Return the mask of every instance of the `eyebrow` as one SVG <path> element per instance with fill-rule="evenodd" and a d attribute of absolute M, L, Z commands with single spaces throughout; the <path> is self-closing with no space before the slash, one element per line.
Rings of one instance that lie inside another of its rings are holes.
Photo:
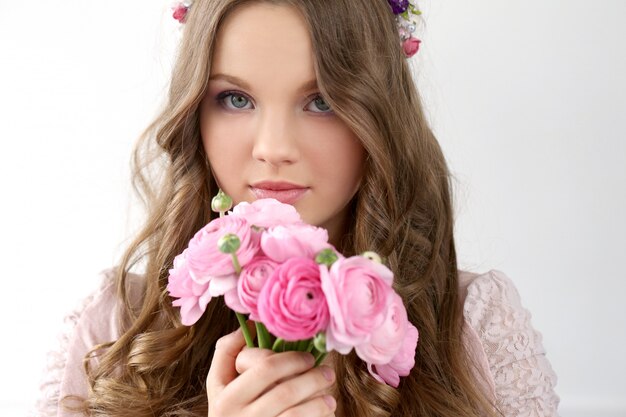
<path fill-rule="evenodd" d="M 209 81 L 214 80 L 224 80 L 248 90 L 252 90 L 251 86 L 244 80 L 238 77 L 231 75 L 220 73 L 212 75 L 209 79 Z M 297 91 L 302 92 L 306 91 L 310 89 L 317 88 L 317 79 L 313 79 L 304 83 Z"/>

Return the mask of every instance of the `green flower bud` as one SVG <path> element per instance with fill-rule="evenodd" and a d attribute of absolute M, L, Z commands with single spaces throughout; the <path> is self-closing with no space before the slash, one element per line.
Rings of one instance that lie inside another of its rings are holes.
<path fill-rule="evenodd" d="M 231 209 L 233 204 L 232 198 L 224 193 L 221 189 L 218 193 L 212 200 L 211 205 L 212 211 L 217 212 L 225 212 Z"/>
<path fill-rule="evenodd" d="M 240 245 L 240 240 L 237 235 L 233 234 L 226 234 L 218 240 L 217 244 L 220 251 L 224 253 L 233 254 L 239 249 Z"/>
<path fill-rule="evenodd" d="M 367 252 L 363 252 L 361 256 L 365 257 L 375 262 L 380 263 L 382 264 L 382 260 L 380 256 L 376 253 L 372 251 L 365 251 Z"/>
<path fill-rule="evenodd" d="M 315 262 L 319 264 L 323 264 L 328 266 L 329 268 L 338 258 L 337 254 L 331 249 L 327 248 L 322 250 L 316 255 Z"/>
<path fill-rule="evenodd" d="M 313 340 L 314 345 L 318 352 L 325 353 L 326 351 L 326 338 L 325 333 L 321 332 L 319 332 L 314 338 L 314 342 Z"/>

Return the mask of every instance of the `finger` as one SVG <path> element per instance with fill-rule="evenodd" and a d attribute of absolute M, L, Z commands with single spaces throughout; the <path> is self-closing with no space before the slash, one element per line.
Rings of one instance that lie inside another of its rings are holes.
<path fill-rule="evenodd" d="M 322 389 L 331 385 L 334 381 L 334 373 L 332 369 L 326 366 L 322 366 L 310 370 L 287 381 L 276 386 L 257 400 L 253 406 L 253 411 L 261 415 L 272 415 L 273 412 L 283 412 L 303 402 L 307 401 L 311 398 L 320 397 L 319 393 Z M 322 414 L 315 414 L 320 416 L 328 414 L 329 410 L 326 408 Z M 310 415 L 305 413 L 299 414 L 294 412 L 294 415 Z"/>
<path fill-rule="evenodd" d="M 294 406 L 278 415 L 280 417 L 287 414 L 290 415 L 300 415 L 314 417 L 334 416 L 334 412 L 336 409 L 336 400 L 331 395 L 326 395 L 322 396 L 318 396 Z"/>
<path fill-rule="evenodd" d="M 306 352 L 289 351 L 289 352 L 276 353 L 265 358 L 242 374 L 228 385 L 224 389 L 223 395 L 239 403 L 248 404 L 255 400 L 269 388 L 275 385 L 277 381 L 287 377 L 298 375 L 314 367 L 314 356 Z"/>
<path fill-rule="evenodd" d="M 206 381 L 207 391 L 214 392 L 218 391 L 222 389 L 238 376 L 235 366 L 236 357 L 246 344 L 241 327 L 237 330 L 217 340 L 213 357 L 208 375 Z M 251 322 L 247 322 L 249 329 L 253 332 L 254 326 Z"/>
<path fill-rule="evenodd" d="M 253 348 L 245 348 L 237 355 L 236 362 L 236 369 L 239 374 L 243 373 L 257 364 L 264 359 L 271 355 L 276 354 L 271 350 L 267 349 Z"/>

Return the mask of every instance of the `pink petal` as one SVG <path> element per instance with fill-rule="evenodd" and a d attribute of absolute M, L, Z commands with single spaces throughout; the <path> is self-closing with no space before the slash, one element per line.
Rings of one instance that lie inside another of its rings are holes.
<path fill-rule="evenodd" d="M 211 277 L 209 284 L 209 294 L 215 297 L 223 295 L 230 290 L 237 287 L 237 279 L 238 279 L 236 274 L 232 274 L 230 275 L 221 276 L 215 277 Z"/>
<path fill-rule="evenodd" d="M 238 290 L 239 289 L 235 288 L 228 291 L 224 294 L 224 300 L 227 306 L 234 311 L 240 313 L 245 314 L 249 314 L 250 312 L 241 302 L 239 298 Z"/>

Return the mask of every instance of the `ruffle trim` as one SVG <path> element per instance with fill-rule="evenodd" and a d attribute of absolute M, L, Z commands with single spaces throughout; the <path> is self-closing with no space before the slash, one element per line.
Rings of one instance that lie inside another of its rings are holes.
<path fill-rule="evenodd" d="M 34 406 L 34 410 L 29 415 L 32 417 L 56 417 L 58 414 L 60 388 L 67 362 L 68 351 L 70 347 L 70 343 L 76 327 L 83 313 L 90 304 L 100 296 L 111 283 L 112 281 L 115 268 L 109 268 L 102 271 L 98 274 L 99 280 L 98 288 L 80 302 L 78 307 L 65 316 L 64 320 L 58 335 L 56 348 L 47 352 L 46 366 L 39 387 L 39 396 Z"/>

